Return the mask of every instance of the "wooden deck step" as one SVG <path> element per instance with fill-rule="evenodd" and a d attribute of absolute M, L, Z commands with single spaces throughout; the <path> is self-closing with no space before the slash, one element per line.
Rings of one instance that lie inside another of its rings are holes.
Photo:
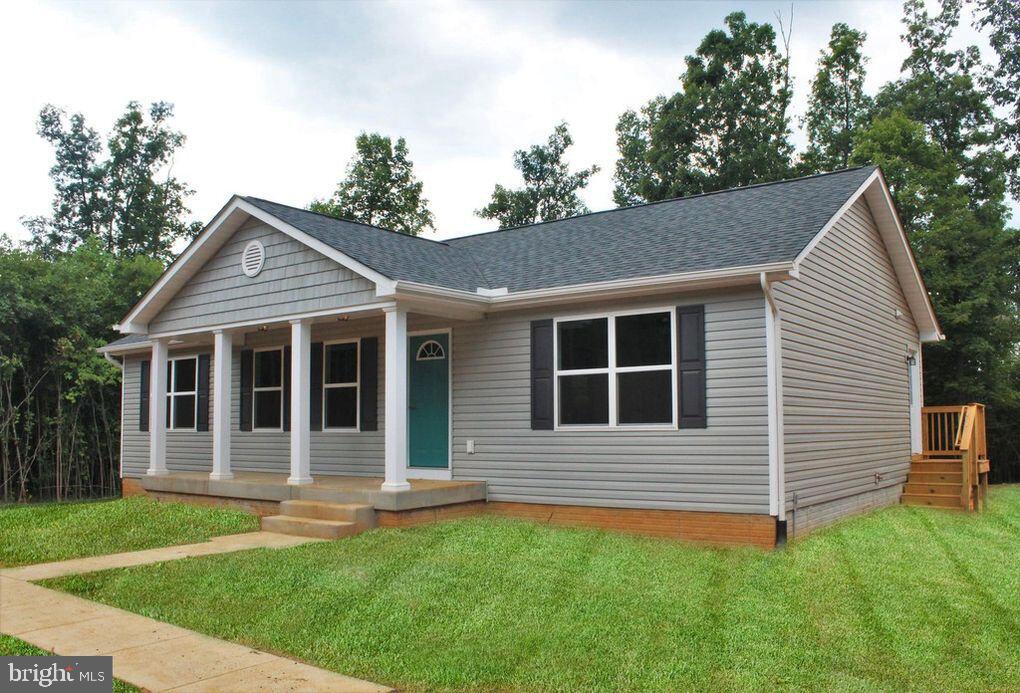
<path fill-rule="evenodd" d="M 927 459 L 919 461 L 912 461 L 910 467 L 910 472 L 929 473 L 943 473 L 960 472 L 962 467 L 962 462 L 959 460 L 943 460 Z"/>
<path fill-rule="evenodd" d="M 908 482 L 913 483 L 939 483 L 956 484 L 958 487 L 962 482 L 962 475 L 961 471 L 951 472 L 910 471 L 908 478 Z"/>
<path fill-rule="evenodd" d="M 954 495 L 959 498 L 962 488 L 960 483 L 927 483 L 915 481 L 912 474 L 905 486 L 904 493 L 912 495 L 940 495 L 949 496 Z"/>
<path fill-rule="evenodd" d="M 918 494 L 904 493 L 901 498 L 901 503 L 905 505 L 916 505 L 960 509 L 961 507 L 960 495 L 932 494 Z"/>
<path fill-rule="evenodd" d="M 361 531 L 354 522 L 316 519 L 283 515 L 263 517 L 261 523 L 263 531 L 274 532 L 284 534 L 329 539 L 335 539 L 356 534 Z"/>

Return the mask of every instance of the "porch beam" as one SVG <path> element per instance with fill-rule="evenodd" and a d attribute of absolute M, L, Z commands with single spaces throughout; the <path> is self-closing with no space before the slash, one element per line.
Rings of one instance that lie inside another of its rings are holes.
<path fill-rule="evenodd" d="M 166 339 L 154 339 L 152 345 L 150 372 L 149 403 L 150 459 L 147 473 L 150 477 L 169 474 L 166 463 L 166 423 L 167 389 L 168 343 Z"/>
<path fill-rule="evenodd" d="M 381 489 L 390 492 L 409 490 L 411 485 L 407 482 L 407 461 L 408 457 L 407 442 L 407 370 L 408 366 L 407 349 L 407 310 L 404 306 L 384 308 L 385 318 L 385 412 L 384 431 L 385 453 L 385 477 Z"/>
<path fill-rule="evenodd" d="M 310 393 L 311 325 L 310 321 L 303 319 L 291 320 L 291 399 L 290 439 L 291 469 L 287 484 L 296 485 L 309 484 L 313 482 L 310 472 Z"/>
<path fill-rule="evenodd" d="M 232 360 L 232 333 L 222 330 L 214 330 L 213 378 L 213 465 L 210 480 L 228 480 L 233 478 L 230 462 L 231 433 L 230 428 Z"/>

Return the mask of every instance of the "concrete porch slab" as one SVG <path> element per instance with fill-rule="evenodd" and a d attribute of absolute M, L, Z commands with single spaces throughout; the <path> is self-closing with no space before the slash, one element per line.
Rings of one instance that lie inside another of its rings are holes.
<path fill-rule="evenodd" d="M 191 495 L 264 501 L 309 500 L 337 503 L 359 503 L 371 505 L 378 510 L 403 511 L 476 501 L 486 500 L 486 483 L 481 481 L 410 480 L 411 489 L 405 491 L 387 492 L 381 490 L 382 478 L 347 476 L 316 476 L 312 484 L 300 485 L 287 485 L 287 475 L 262 472 L 235 472 L 233 479 L 214 481 L 204 472 L 173 472 L 167 475 L 139 477 L 138 481 L 146 491 Z"/>

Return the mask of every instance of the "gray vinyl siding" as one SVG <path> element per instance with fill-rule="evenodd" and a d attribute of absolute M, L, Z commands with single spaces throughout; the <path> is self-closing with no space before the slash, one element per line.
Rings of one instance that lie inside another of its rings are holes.
<path fill-rule="evenodd" d="M 905 480 L 910 460 L 908 349 L 919 349 L 918 333 L 870 211 L 863 199 L 856 203 L 804 259 L 799 279 L 775 286 L 782 317 L 782 353 L 785 443 L 785 472 L 787 508 L 801 508 L 901 485 Z M 851 513 L 854 503 L 836 503 L 830 507 Z"/>
<path fill-rule="evenodd" d="M 468 323 L 414 315 L 408 320 L 411 331 L 452 326 L 453 478 L 487 481 L 490 500 L 620 507 L 657 508 L 756 513 L 768 512 L 768 447 L 765 369 L 764 301 L 758 290 L 615 303 L 611 309 L 672 306 L 684 303 L 705 303 L 709 428 L 666 431 L 532 431 L 530 427 L 530 320 L 610 308 L 587 305 L 530 313 L 499 314 Z M 377 317 L 313 326 L 313 341 L 363 336 L 379 336 L 379 432 L 313 432 L 311 439 L 311 473 L 383 476 L 384 347 L 383 320 Z M 239 345 L 234 354 L 232 396 L 232 467 L 236 470 L 274 471 L 283 474 L 289 471 L 289 432 L 239 432 Z M 138 358 L 130 357 L 125 374 L 125 435 L 124 472 L 126 476 L 143 475 L 148 463 L 148 434 L 137 432 Z M 189 453 L 168 433 L 167 465 L 170 470 L 211 470 L 211 434 L 187 434 L 197 439 Z M 247 347 L 286 344 L 290 334 L 282 330 L 247 334 Z M 466 455 L 466 439 L 474 439 L 476 453 Z"/>
<path fill-rule="evenodd" d="M 149 323 L 149 332 L 158 333 L 191 329 L 252 320 L 276 318 L 290 314 L 318 311 L 374 302 L 374 284 L 286 235 L 254 219 L 241 228 L 168 303 Z M 264 243 L 266 260 L 261 273 L 253 278 L 246 276 L 240 267 L 240 257 L 248 242 L 256 239 Z"/>
<path fill-rule="evenodd" d="M 485 321 L 458 326 L 453 333 L 454 478 L 487 481 L 489 500 L 556 504 L 763 513 L 768 513 L 768 451 L 764 309 L 762 293 L 758 290 L 696 297 L 649 299 L 625 307 L 658 307 L 689 303 L 705 303 L 706 324 L 708 428 L 665 431 L 532 431 L 530 425 L 530 320 L 597 311 L 599 307 L 585 306 L 510 315 L 492 315 Z M 475 454 L 465 454 L 467 439 L 475 440 Z"/>
<path fill-rule="evenodd" d="M 378 386 L 379 408 L 379 429 L 372 432 L 312 431 L 310 442 L 310 465 L 312 474 L 383 476 L 383 410 L 383 323 L 381 319 L 361 319 L 342 325 L 321 324 L 313 327 L 312 339 L 316 341 L 376 336 L 380 339 Z M 285 431 L 239 431 L 240 387 L 240 345 L 235 341 L 232 363 L 231 412 L 231 466 L 233 470 L 290 473 L 290 433 Z M 123 440 L 123 476 L 143 476 L 148 466 L 149 433 L 138 431 L 139 361 L 148 357 L 132 356 L 127 358 L 124 377 Z M 172 471 L 212 471 L 212 432 L 210 432 L 167 432 L 167 468 Z M 282 346 L 289 343 L 289 331 L 277 330 L 264 333 L 249 333 L 244 348 Z M 211 363 L 210 388 L 211 394 L 214 367 Z M 211 344 L 204 353 L 213 353 Z M 210 408 L 210 428 L 212 424 L 212 412 Z"/>
<path fill-rule="evenodd" d="M 125 358 L 123 374 L 124 381 L 122 415 L 122 476 L 143 476 L 149 465 L 149 432 L 139 431 L 140 362 L 151 357 L 134 355 Z M 175 471 L 211 471 L 212 447 L 212 415 L 213 365 L 210 357 L 210 381 L 209 414 L 210 430 L 206 432 L 186 431 L 166 431 L 166 457 L 168 468 Z M 188 349 L 170 352 L 170 359 L 202 353 L 211 353 L 211 347 L 207 350 Z"/>

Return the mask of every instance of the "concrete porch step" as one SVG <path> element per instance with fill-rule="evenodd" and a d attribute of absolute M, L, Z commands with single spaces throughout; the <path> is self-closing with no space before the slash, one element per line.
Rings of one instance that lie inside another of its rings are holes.
<path fill-rule="evenodd" d="M 262 517 L 261 524 L 263 531 L 299 536 L 312 537 L 326 539 L 335 539 L 353 535 L 363 531 L 354 522 L 316 519 L 283 515 Z"/>
<path fill-rule="evenodd" d="M 340 503 L 306 500 L 287 500 L 280 503 L 280 513 L 287 516 L 326 520 L 353 522 L 365 529 L 376 526 L 376 514 L 373 506 L 366 504 Z"/>

